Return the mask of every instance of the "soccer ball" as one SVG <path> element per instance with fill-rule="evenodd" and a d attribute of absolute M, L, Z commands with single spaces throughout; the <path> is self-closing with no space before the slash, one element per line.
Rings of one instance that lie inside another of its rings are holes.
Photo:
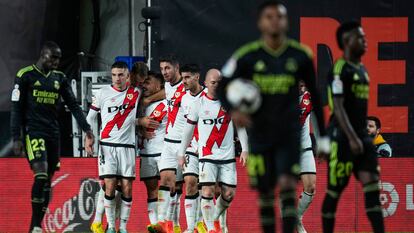
<path fill-rule="evenodd" d="M 261 105 L 262 99 L 259 88 L 253 81 L 245 79 L 239 78 L 230 82 L 227 87 L 226 98 L 233 108 L 237 109 L 242 112 L 250 114 L 254 113 L 258 110 Z"/>

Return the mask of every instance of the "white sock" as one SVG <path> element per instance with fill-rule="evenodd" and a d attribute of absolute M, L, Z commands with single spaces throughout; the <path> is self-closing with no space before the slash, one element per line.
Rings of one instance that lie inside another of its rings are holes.
<path fill-rule="evenodd" d="M 192 230 L 195 228 L 196 222 L 196 215 L 198 215 L 197 210 L 198 212 L 198 207 L 199 195 L 197 192 L 195 195 L 191 196 L 186 196 L 185 199 L 185 211 L 187 224 L 187 228 L 188 230 Z"/>
<path fill-rule="evenodd" d="M 167 216 L 166 217 L 168 206 L 169 208 L 170 200 L 170 189 L 166 186 L 160 186 L 158 192 L 158 212 L 157 210 L 158 216 L 158 221 L 165 221 Z"/>
<path fill-rule="evenodd" d="M 158 222 L 157 217 L 157 211 L 158 199 L 154 198 L 156 199 L 149 199 L 147 200 L 147 204 L 148 216 L 151 224 L 156 224 Z"/>
<path fill-rule="evenodd" d="M 132 197 L 130 198 L 126 198 L 122 196 L 121 199 L 122 199 L 120 209 L 120 225 L 119 229 L 121 229 L 126 230 L 126 226 L 129 218 L 132 204 Z"/>
<path fill-rule="evenodd" d="M 201 205 L 203 217 L 205 223 L 208 229 L 207 229 L 208 231 L 213 230 L 215 230 L 214 223 L 214 216 L 213 218 L 215 206 L 214 205 L 213 198 L 208 198 L 202 197 L 201 201 Z"/>
<path fill-rule="evenodd" d="M 176 194 L 175 201 L 176 202 L 174 206 L 174 210 L 172 220 L 174 224 L 174 226 L 178 226 L 180 225 L 179 222 L 181 206 L 181 200 L 182 192 Z"/>
<path fill-rule="evenodd" d="M 221 228 L 227 228 L 227 208 L 219 217 L 220 224 Z"/>
<path fill-rule="evenodd" d="M 203 222 L 203 217 L 201 203 L 201 195 L 200 193 L 198 199 L 197 197 L 198 206 L 197 213 L 198 217 L 197 218 L 197 222 Z"/>
<path fill-rule="evenodd" d="M 115 228 L 115 196 L 111 197 L 110 197 L 106 195 L 104 197 L 104 201 L 105 213 L 108 224 L 108 228 Z"/>
<path fill-rule="evenodd" d="M 222 215 L 225 210 L 229 207 L 230 204 L 231 203 L 223 199 L 221 195 L 216 199 L 216 206 L 214 214 L 214 220 L 219 220 L 220 215 Z"/>
<path fill-rule="evenodd" d="M 93 222 L 102 222 L 102 218 L 104 213 L 104 197 L 105 193 L 103 189 L 101 188 L 98 193 L 97 201 L 96 204 L 96 208 L 94 220 Z"/>
<path fill-rule="evenodd" d="M 122 201 L 121 196 L 122 196 L 122 192 L 121 192 L 117 190 L 115 190 L 115 219 L 120 219 L 121 210 L 120 212 L 120 210 L 122 205 Z"/>
<path fill-rule="evenodd" d="M 308 193 L 304 191 L 303 191 L 300 198 L 299 197 L 298 208 L 298 219 L 300 219 L 301 220 L 305 211 L 307 210 L 313 199 L 314 195 L 313 193 Z"/>
<path fill-rule="evenodd" d="M 176 211 L 175 207 L 177 202 L 177 195 L 175 192 L 175 195 L 174 193 L 172 197 L 170 194 L 170 201 L 168 206 L 166 220 L 171 221 L 172 221 L 174 216 L 174 212 Z"/>

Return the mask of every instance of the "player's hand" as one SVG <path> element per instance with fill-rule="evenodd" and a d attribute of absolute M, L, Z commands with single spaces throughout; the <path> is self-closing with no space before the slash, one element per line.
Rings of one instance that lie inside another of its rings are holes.
<path fill-rule="evenodd" d="M 159 127 L 160 123 L 147 116 L 139 118 L 138 123 L 141 126 L 145 128 L 157 129 Z"/>
<path fill-rule="evenodd" d="M 244 151 L 242 151 L 240 155 L 240 163 L 242 163 L 242 165 L 244 168 L 247 162 L 248 156 L 248 152 Z"/>
<path fill-rule="evenodd" d="M 349 141 L 350 146 L 351 150 L 354 155 L 358 155 L 363 154 L 364 150 L 363 144 L 361 140 L 357 137 Z"/>
<path fill-rule="evenodd" d="M 237 110 L 233 110 L 231 113 L 232 120 L 236 126 L 237 127 L 246 127 L 246 128 L 251 126 L 252 125 L 252 121 L 250 116 L 248 114 L 244 113 L 241 112 Z"/>
<path fill-rule="evenodd" d="M 317 158 L 319 162 L 321 162 L 327 159 L 330 153 L 330 141 L 329 137 L 325 136 L 318 139 L 316 144 L 317 146 Z"/>
<path fill-rule="evenodd" d="M 14 155 L 20 157 L 24 157 L 25 153 L 24 155 L 23 149 L 23 145 L 22 141 L 18 140 L 15 140 L 13 143 L 13 149 Z"/>
<path fill-rule="evenodd" d="M 85 150 L 87 154 L 87 156 L 93 156 L 94 152 L 94 136 L 92 132 L 93 131 L 88 131 L 86 132 L 85 143 Z"/>
<path fill-rule="evenodd" d="M 185 166 L 185 157 L 183 154 L 182 156 L 178 156 L 178 164 L 183 170 Z"/>

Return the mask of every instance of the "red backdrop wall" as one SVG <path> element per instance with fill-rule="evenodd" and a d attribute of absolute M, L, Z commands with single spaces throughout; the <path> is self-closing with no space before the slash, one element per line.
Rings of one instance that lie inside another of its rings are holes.
<path fill-rule="evenodd" d="M 57 172 L 53 180 L 54 194 L 47 214 L 44 220 L 44 229 L 49 232 L 78 231 L 88 231 L 89 225 L 94 216 L 96 193 L 99 188 L 99 183 L 96 179 L 97 173 L 97 166 L 96 159 L 90 158 L 63 158 L 61 171 Z M 382 190 L 381 197 L 387 232 L 414 232 L 414 203 L 413 199 L 414 169 L 414 158 L 391 158 L 380 160 L 382 171 L 381 179 Z M 0 159 L 0 232 L 27 232 L 31 215 L 30 196 L 32 181 L 32 175 L 26 160 L 21 158 Z M 238 165 L 239 184 L 235 199 L 229 211 L 228 223 L 230 232 L 245 233 L 251 233 L 260 232 L 257 205 L 257 195 L 249 187 L 245 169 Z M 366 232 L 371 230 L 365 214 L 362 191 L 360 186 L 353 177 L 340 202 L 335 232 Z M 321 232 L 321 222 L 320 211 L 326 185 L 326 163 L 318 164 L 317 194 L 304 219 L 304 223 L 309 232 Z M 133 207 L 129 228 L 131 232 L 145 232 L 145 227 L 148 222 L 146 211 L 146 192 L 142 182 L 136 181 L 134 186 Z M 181 225 L 185 226 L 184 210 L 181 209 Z M 279 210 L 275 211 L 279 216 Z M 298 192 L 302 191 L 300 186 Z M 277 226 L 280 227 L 280 220 Z"/>

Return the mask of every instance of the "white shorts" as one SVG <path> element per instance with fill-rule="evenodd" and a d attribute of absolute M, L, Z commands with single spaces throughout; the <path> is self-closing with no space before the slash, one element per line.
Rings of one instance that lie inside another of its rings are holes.
<path fill-rule="evenodd" d="M 199 176 L 199 160 L 197 151 L 195 148 L 189 147 L 188 149 L 187 147 L 185 158 L 185 164 L 183 172 L 183 176 L 189 176 L 189 175 L 197 177 Z"/>
<path fill-rule="evenodd" d="M 165 170 L 172 170 L 176 172 L 176 181 L 178 182 L 182 182 L 183 180 L 183 175 L 181 167 L 178 166 L 178 157 L 177 159 L 179 149 L 180 147 L 180 143 L 175 143 L 164 141 L 164 145 L 163 149 L 158 166 L 160 172 L 164 171 Z"/>
<path fill-rule="evenodd" d="M 224 184 L 230 187 L 237 187 L 237 179 L 236 162 L 223 163 L 223 164 L 208 162 L 200 161 L 199 166 L 200 175 L 199 176 L 199 182 L 200 186 L 215 185 L 217 181 L 220 185 Z"/>
<path fill-rule="evenodd" d="M 116 146 L 100 145 L 99 149 L 98 160 L 99 175 L 100 179 L 109 178 L 118 178 L 135 179 L 136 174 L 135 161 L 136 157 L 135 148 L 126 147 L 124 146 Z"/>
<path fill-rule="evenodd" d="M 141 181 L 151 179 L 159 179 L 160 177 L 158 166 L 158 164 L 160 160 L 160 154 L 155 154 L 147 155 L 141 154 L 140 157 L 140 179 Z"/>
<path fill-rule="evenodd" d="M 301 173 L 299 174 L 316 174 L 316 168 L 315 161 L 313 153 L 314 152 L 310 149 L 309 149 L 301 152 L 300 159 L 300 163 Z"/>

